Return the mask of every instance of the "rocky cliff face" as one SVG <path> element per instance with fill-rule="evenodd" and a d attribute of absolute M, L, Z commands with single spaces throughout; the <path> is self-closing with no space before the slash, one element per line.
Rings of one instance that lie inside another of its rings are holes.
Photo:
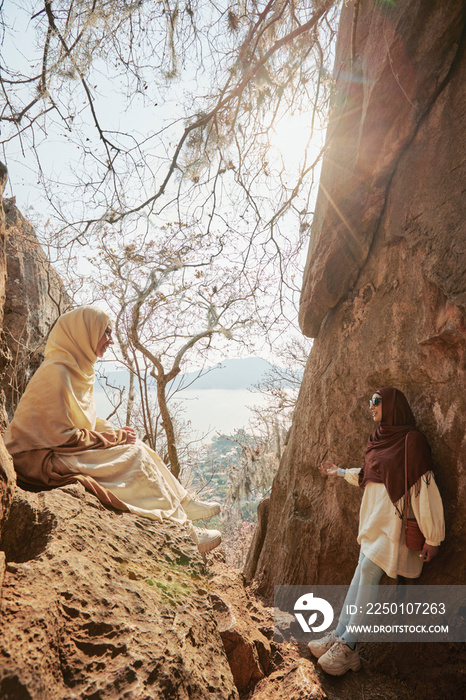
<path fill-rule="evenodd" d="M 67 307 L 69 302 L 62 283 L 49 264 L 32 227 L 21 215 L 14 204 L 14 200 L 2 199 L 7 179 L 6 167 L 0 163 L 0 326 L 1 332 L 0 355 L 0 431 L 4 429 L 28 380 L 43 359 L 43 351 L 48 333 L 56 319 Z M 2 531 L 2 523 L 7 516 L 14 489 L 15 477 L 11 460 L 0 437 L 0 536 Z"/>
<path fill-rule="evenodd" d="M 0 538 L 3 524 L 8 515 L 10 504 L 14 493 L 15 475 L 11 459 L 4 445 L 3 440 L 0 436 Z M 0 162 L 0 329 L 3 325 L 3 312 L 5 301 L 5 288 L 7 271 L 6 252 L 5 212 L 3 205 L 3 194 L 7 180 L 7 171 L 4 165 Z M 5 408 L 5 398 L 0 391 L 0 429 L 7 424 L 7 414 Z M 5 343 L 0 343 L 0 366 L 7 367 L 9 353 Z M 5 562 L 4 552 L 0 551 L 0 587 L 3 574 Z"/>
<path fill-rule="evenodd" d="M 3 309 L 3 336 L 7 357 L 0 386 L 5 395 L 5 405 L 9 419 L 11 419 L 18 401 L 28 381 L 43 360 L 43 353 L 48 334 L 58 316 L 69 308 L 69 300 L 61 280 L 49 263 L 38 241 L 33 227 L 21 214 L 15 205 L 14 199 L 5 199 L 3 203 L 5 214 L 5 243 L 6 265 L 5 297 Z"/>
<path fill-rule="evenodd" d="M 368 399 L 379 386 L 397 386 L 407 395 L 419 425 L 430 441 L 436 466 L 436 477 L 445 505 L 447 536 L 437 558 L 425 566 L 419 583 L 460 584 L 466 580 L 465 534 L 466 448 L 465 343 L 466 321 L 466 205 L 464 196 L 466 113 L 465 3 L 459 0 L 431 3 L 415 0 L 399 3 L 362 2 L 343 4 L 335 67 L 337 86 L 302 292 L 300 315 L 303 333 L 315 339 L 301 388 L 290 438 L 268 503 L 262 506 L 261 519 L 246 565 L 246 577 L 256 579 L 259 591 L 271 599 L 274 584 L 349 583 L 357 561 L 358 547 L 356 542 L 360 491 L 339 479 L 326 479 L 317 469 L 324 459 L 348 467 L 361 467 L 367 436 L 373 428 L 368 412 Z M 400 645 L 389 652 L 395 665 L 421 668 L 426 678 L 439 670 L 439 650 L 410 650 Z M 457 662 L 457 674 L 464 662 L 458 649 L 449 652 Z M 458 675 L 446 695 L 458 698 Z"/>
<path fill-rule="evenodd" d="M 429 439 L 437 469 L 436 476 L 446 509 L 447 538 L 437 559 L 424 567 L 421 583 L 464 583 L 466 575 L 464 494 L 466 489 L 465 456 L 466 398 L 462 388 L 465 384 L 466 279 L 465 232 L 466 207 L 464 199 L 466 102 L 465 5 L 462 1 L 385 3 L 363 0 L 356 15 L 353 2 L 344 4 L 340 26 L 335 69 L 337 87 L 303 287 L 300 314 L 303 333 L 315 338 L 303 381 L 289 441 L 245 569 L 248 578 L 256 577 L 260 591 L 271 598 L 274 583 L 349 583 L 356 564 L 359 491 L 342 480 L 326 479 L 317 468 L 326 458 L 345 467 L 361 467 L 367 435 L 373 429 L 368 412 L 368 399 L 379 386 L 397 386 L 406 393 L 419 424 Z"/>
<path fill-rule="evenodd" d="M 400 4 L 361 2 L 355 37 L 355 55 L 351 62 L 352 4 L 343 9 L 336 62 L 337 91 L 328 142 L 329 150 L 324 166 L 301 301 L 302 331 L 315 338 L 301 389 L 290 439 L 267 507 L 268 528 L 247 567 L 262 583 L 262 590 L 270 595 L 274 583 L 347 582 L 355 565 L 359 491 L 342 481 L 327 480 L 316 468 L 325 458 L 348 467 L 360 467 L 371 424 L 367 401 L 377 387 L 395 385 L 406 393 L 418 422 L 429 438 L 437 467 L 437 478 L 446 506 L 448 536 L 439 558 L 424 569 L 423 582 L 465 581 L 466 561 L 461 553 L 465 535 L 464 515 L 466 398 L 464 394 L 466 309 L 464 155 L 466 114 L 466 62 L 464 54 L 465 8 L 461 1 L 432 4 L 428 13 L 425 3 L 413 0 Z"/>

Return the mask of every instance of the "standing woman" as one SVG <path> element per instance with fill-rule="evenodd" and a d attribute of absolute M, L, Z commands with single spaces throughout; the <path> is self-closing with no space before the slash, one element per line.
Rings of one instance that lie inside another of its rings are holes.
<path fill-rule="evenodd" d="M 212 517 L 220 511 L 219 503 L 195 501 L 171 473 L 156 453 L 137 438 L 133 428 L 116 429 L 107 421 L 97 417 L 94 399 L 95 363 L 113 343 L 109 318 L 105 312 L 94 306 L 82 306 L 61 316 L 53 327 L 45 348 L 45 360 L 30 381 L 4 436 L 5 443 L 12 456 L 20 481 L 29 485 L 54 487 L 77 481 L 81 483 L 104 503 L 160 522 L 165 518 L 188 526 L 190 534 L 202 553 L 220 545 L 221 537 L 219 531 L 194 528 L 190 521 Z"/>
<path fill-rule="evenodd" d="M 350 669 L 355 671 L 361 668 L 356 637 L 347 630 L 347 625 L 360 625 L 363 617 L 360 611 L 365 610 L 368 602 L 376 602 L 377 587 L 384 572 L 393 579 L 399 575 L 409 578 L 418 578 L 424 564 L 435 556 L 444 537 L 444 521 L 442 501 L 434 479 L 431 452 L 425 436 L 415 426 L 415 421 L 407 400 L 401 391 L 392 387 L 378 390 L 369 402 L 373 420 L 380 424 L 368 439 L 363 469 L 341 469 L 328 461 L 319 468 L 327 476 L 340 476 L 350 483 L 365 488 L 361 504 L 358 542 L 361 547 L 359 561 L 345 600 L 337 628 L 321 639 L 310 642 L 308 646 L 312 654 L 319 659 L 318 663 L 328 674 L 340 676 Z M 407 549 L 402 518 L 407 507 L 409 518 L 414 516 L 426 540 L 421 552 Z M 405 500 L 405 449 L 407 449 L 407 470 L 408 496 Z M 351 604 L 359 611 L 350 617 L 345 615 Z"/>

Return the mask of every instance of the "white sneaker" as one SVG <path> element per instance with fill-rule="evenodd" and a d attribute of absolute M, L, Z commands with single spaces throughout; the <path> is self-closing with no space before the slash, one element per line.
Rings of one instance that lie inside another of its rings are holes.
<path fill-rule="evenodd" d="M 221 534 L 218 530 L 211 530 L 199 528 L 193 526 L 193 528 L 197 537 L 197 542 L 198 548 L 200 553 L 204 553 L 209 551 L 220 545 L 221 541 L 222 541 Z"/>
<path fill-rule="evenodd" d="M 189 496 L 188 496 L 181 505 L 181 506 L 186 513 L 189 520 L 193 521 L 210 518 L 219 513 L 221 508 L 219 503 L 212 501 L 202 501 L 196 500 Z"/>
<path fill-rule="evenodd" d="M 338 641 L 340 641 L 340 639 L 336 633 L 336 630 L 332 630 L 323 637 L 317 640 L 314 640 L 308 643 L 308 647 L 314 657 L 319 658 L 324 654 Z"/>
<path fill-rule="evenodd" d="M 360 658 L 357 649 L 351 650 L 342 639 L 334 644 L 324 655 L 319 658 L 318 663 L 324 671 L 333 676 L 341 676 L 349 670 L 358 671 L 361 666 Z"/>

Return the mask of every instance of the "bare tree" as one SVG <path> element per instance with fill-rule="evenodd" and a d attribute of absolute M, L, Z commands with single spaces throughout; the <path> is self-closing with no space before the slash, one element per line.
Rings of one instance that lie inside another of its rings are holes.
<path fill-rule="evenodd" d="M 252 325 L 251 316 L 259 281 L 249 276 L 246 281 L 241 269 L 218 259 L 223 243 L 215 237 L 209 240 L 187 231 L 181 225 L 172 225 L 151 239 L 144 235 L 126 245 L 109 232 L 104 236 L 97 255 L 93 259 L 100 282 L 95 281 L 96 293 L 114 310 L 116 335 L 120 357 L 131 373 L 126 413 L 127 423 L 133 422 L 136 403 L 141 412 L 144 438 L 155 450 L 159 426 L 158 413 L 166 438 L 167 456 L 172 472 L 178 477 L 180 468 L 175 427 L 168 404 L 175 379 L 186 365 L 187 358 L 198 363 L 206 360 L 211 350 L 220 346 L 214 340 L 245 342 Z M 157 401 L 155 406 L 150 389 L 151 381 L 156 385 Z M 135 384 L 139 390 L 136 402 Z"/>
<path fill-rule="evenodd" d="M 297 291 L 290 269 L 300 264 L 300 243 L 305 239 L 312 207 L 311 195 L 320 151 L 315 145 L 316 130 L 322 130 L 332 85 L 328 69 L 339 3 L 334 0 L 310 0 L 304 4 L 289 0 L 221 2 L 190 0 L 183 7 L 176 1 L 122 0 L 25 0 L 20 7 L 3 7 L 4 45 L 0 83 L 4 98 L 0 118 L 3 128 L 1 142 L 6 160 L 26 159 L 45 189 L 56 222 L 54 243 L 64 256 L 63 247 L 73 241 L 90 241 L 101 234 L 103 224 L 124 224 L 127 233 L 136 231 L 142 216 L 155 218 L 159 224 L 176 219 L 202 225 L 205 230 L 222 227 L 273 260 L 277 271 L 277 285 L 284 293 Z M 279 129 L 296 130 L 290 117 L 301 112 L 307 115 L 307 123 L 297 127 L 302 137 L 298 163 L 287 163 L 287 148 L 278 144 Z M 33 41 L 23 42 L 18 18 L 25 15 Z M 55 142 L 68 163 L 58 163 L 50 142 Z M 12 53 L 21 41 L 21 55 Z"/>

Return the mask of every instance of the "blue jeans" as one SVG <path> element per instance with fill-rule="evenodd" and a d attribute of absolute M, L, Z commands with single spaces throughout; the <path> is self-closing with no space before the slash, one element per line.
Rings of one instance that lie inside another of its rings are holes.
<path fill-rule="evenodd" d="M 347 593 L 336 631 L 339 636 L 352 647 L 358 641 L 356 636 L 352 633 L 347 631 L 347 626 L 364 624 L 365 613 L 367 604 L 376 602 L 378 594 L 378 586 L 383 573 L 383 570 L 364 555 L 361 551 L 357 567 Z M 350 615 L 349 608 L 351 604 L 357 611 Z"/>

